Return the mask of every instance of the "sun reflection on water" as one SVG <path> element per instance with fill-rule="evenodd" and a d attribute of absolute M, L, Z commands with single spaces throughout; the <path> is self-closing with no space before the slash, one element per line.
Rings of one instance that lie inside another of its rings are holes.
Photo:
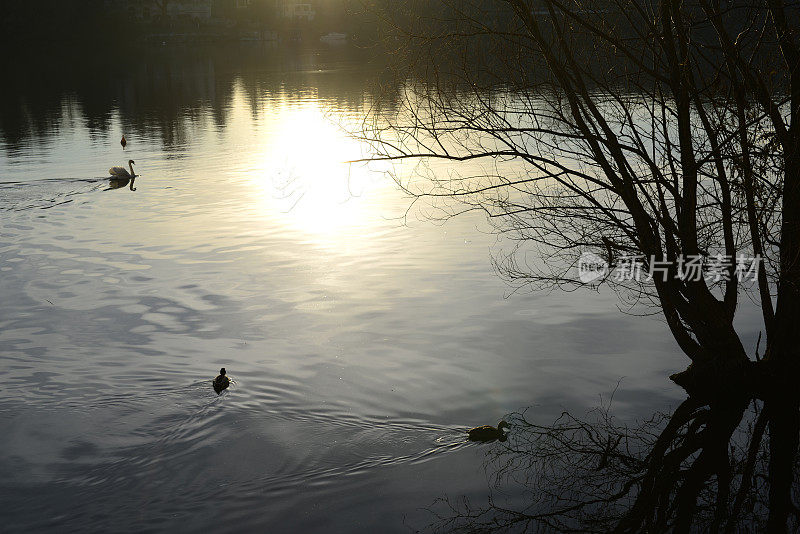
<path fill-rule="evenodd" d="M 259 177 L 257 194 L 264 209 L 292 228 L 307 234 L 309 241 L 322 245 L 340 246 L 346 241 L 350 249 L 356 240 L 361 240 L 369 235 L 370 222 L 384 215 L 381 211 L 382 198 L 397 192 L 391 188 L 391 181 L 373 166 L 346 163 L 368 155 L 366 146 L 348 135 L 341 122 L 347 119 L 324 107 L 320 101 L 308 99 L 300 106 L 288 107 L 269 114 L 259 123 L 257 136 L 263 142 L 252 145 L 252 171 Z"/>

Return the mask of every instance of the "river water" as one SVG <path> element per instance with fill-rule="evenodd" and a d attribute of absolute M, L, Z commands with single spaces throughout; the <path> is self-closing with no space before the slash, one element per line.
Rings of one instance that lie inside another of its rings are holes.
<path fill-rule="evenodd" d="M 159 48 L 101 60 L 53 57 L 53 83 L 44 84 L 22 66 L 12 73 L 2 105 L 0 144 L 0 369 L 3 385 L 0 473 L 3 531 L 195 531 L 212 526 L 217 532 L 404 532 L 425 527 L 434 519 L 426 509 L 439 497 L 487 499 L 484 459 L 494 445 L 467 443 L 463 431 L 526 407 L 537 422 L 547 423 L 564 410 L 585 411 L 615 392 L 613 406 L 620 417 L 638 418 L 674 405 L 681 393 L 665 377 L 686 365 L 662 321 L 619 314 L 614 297 L 585 290 L 568 294 L 515 291 L 494 272 L 490 259 L 505 248 L 480 215 L 466 215 L 436 225 L 415 208 L 403 219 L 410 202 L 382 170 L 344 163 L 369 153 L 338 126 L 357 122 L 375 102 L 383 67 L 344 47 L 316 50 L 268 48 L 258 45 L 210 50 Z M 107 168 L 135 160 L 135 188 L 108 189 Z M 225 366 L 234 383 L 218 397 L 209 382 Z"/>

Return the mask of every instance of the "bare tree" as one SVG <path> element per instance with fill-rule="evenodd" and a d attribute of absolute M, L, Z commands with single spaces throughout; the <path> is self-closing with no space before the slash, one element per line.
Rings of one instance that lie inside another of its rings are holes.
<path fill-rule="evenodd" d="M 525 250 L 538 250 L 538 261 L 531 265 L 512 254 L 498 265 L 512 279 L 537 285 L 580 286 L 573 268 L 581 252 L 592 250 L 608 259 L 641 256 L 644 269 L 658 274 L 640 281 L 602 279 L 625 297 L 658 306 L 677 344 L 691 361 L 687 369 L 670 377 L 690 395 L 673 416 L 677 425 L 701 425 L 704 433 L 701 447 L 685 449 L 681 462 L 690 462 L 673 497 L 676 531 L 689 531 L 700 493 L 712 477 L 719 482 L 717 513 L 729 513 L 730 465 L 728 447 L 751 399 L 764 401 L 769 440 L 769 532 L 782 532 L 793 509 L 791 486 L 800 429 L 800 327 L 800 173 L 800 5 L 782 0 L 727 2 L 719 0 L 502 0 L 442 3 L 438 11 L 391 13 L 397 37 L 405 36 L 408 79 L 395 113 L 378 113 L 362 133 L 380 160 L 424 162 L 425 178 L 400 174 L 395 179 L 417 199 L 427 199 L 446 217 L 468 210 L 481 210 Z M 750 357 L 734 324 L 737 308 L 749 289 L 761 309 L 765 350 Z M 720 269 L 716 278 L 685 276 L 688 258 L 717 259 Z M 760 257 L 752 289 L 739 279 L 737 256 Z M 641 528 L 649 514 L 634 503 L 627 532 Z M 641 485 L 642 494 L 660 491 L 658 480 Z"/>

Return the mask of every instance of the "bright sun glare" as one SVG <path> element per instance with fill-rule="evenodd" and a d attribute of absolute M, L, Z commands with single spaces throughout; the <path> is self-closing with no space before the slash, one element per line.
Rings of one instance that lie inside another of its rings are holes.
<path fill-rule="evenodd" d="M 310 103 L 307 107 L 284 110 L 277 115 L 281 118 L 269 124 L 261 154 L 262 171 L 268 179 L 263 182 L 263 198 L 269 209 L 279 211 L 287 224 L 308 234 L 310 239 L 328 243 L 363 235 L 371 220 L 380 215 L 374 195 L 378 189 L 388 190 L 385 178 L 360 164 L 348 164 L 347 161 L 363 157 L 365 153 L 360 142 L 351 138 L 315 103 Z M 369 192 L 371 199 L 363 198 Z"/>

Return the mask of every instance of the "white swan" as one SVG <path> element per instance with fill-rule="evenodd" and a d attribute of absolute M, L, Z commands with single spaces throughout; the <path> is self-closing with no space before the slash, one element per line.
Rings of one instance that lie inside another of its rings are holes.
<path fill-rule="evenodd" d="M 110 168 L 108 171 L 112 178 L 123 179 L 132 179 L 137 176 L 134 171 L 133 168 L 134 161 L 129 159 L 130 173 L 123 167 L 118 167 L 120 166 Z"/>

